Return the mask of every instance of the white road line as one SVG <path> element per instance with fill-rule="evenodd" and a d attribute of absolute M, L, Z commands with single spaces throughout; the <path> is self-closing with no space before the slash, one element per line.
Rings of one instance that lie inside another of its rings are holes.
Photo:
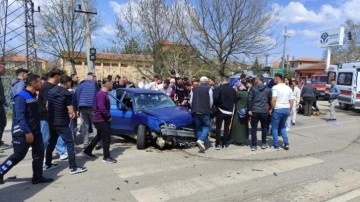
<path fill-rule="evenodd" d="M 360 197 L 360 189 L 359 189 L 352 191 L 340 196 L 327 201 L 328 202 L 340 202 L 349 201 L 358 197 Z"/>
<path fill-rule="evenodd" d="M 317 179 L 303 183 L 290 187 L 283 189 L 271 194 L 264 195 L 260 197 L 256 197 L 246 201 L 280 201 L 284 200 L 284 197 L 293 201 L 301 202 L 302 201 L 325 201 L 331 198 L 330 202 L 341 202 L 350 200 L 356 198 L 360 196 L 360 188 L 354 191 L 348 192 L 348 190 L 352 190 L 360 187 L 360 172 L 352 170 L 345 170 L 337 173 L 333 176 L 329 178 L 321 179 Z"/>
<path fill-rule="evenodd" d="M 331 122 L 328 123 L 324 120 L 325 123 L 321 124 L 307 126 L 299 127 L 295 127 L 291 128 L 290 132 L 291 134 L 291 131 L 306 129 L 311 128 L 323 126 L 336 125 L 340 125 L 340 126 L 344 124 L 345 123 L 359 122 L 359 121 L 357 118 L 356 120 L 342 121 L 333 122 L 329 123 Z"/>
<path fill-rule="evenodd" d="M 322 160 L 310 157 L 304 158 L 286 160 L 282 160 L 258 163 L 257 165 L 249 167 L 242 168 L 242 172 L 230 177 L 227 174 L 235 170 L 227 170 L 221 173 L 217 173 L 207 174 L 201 177 L 195 177 L 190 179 L 177 181 L 176 182 L 168 183 L 158 186 L 153 186 L 131 191 L 134 197 L 140 202 L 151 202 L 168 200 L 192 195 L 201 192 L 209 191 L 218 187 L 239 183 L 271 175 L 275 172 L 280 173 L 316 164 L 324 162 Z"/>
<path fill-rule="evenodd" d="M 153 174 L 166 171 L 173 170 L 182 169 L 184 168 L 193 166 L 193 165 L 196 160 L 196 165 L 200 165 L 206 163 L 203 161 L 186 158 L 183 159 L 163 159 L 156 163 L 155 162 L 151 163 L 146 163 L 139 166 L 135 166 L 123 167 L 115 169 L 114 170 L 115 173 L 121 178 L 126 178 L 145 175 Z"/>

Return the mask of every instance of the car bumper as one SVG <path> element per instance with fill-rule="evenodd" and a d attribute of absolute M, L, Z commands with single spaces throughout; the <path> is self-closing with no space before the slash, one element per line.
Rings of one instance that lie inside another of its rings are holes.
<path fill-rule="evenodd" d="M 194 130 L 190 130 L 176 129 L 167 128 L 163 128 L 162 130 L 161 128 L 161 132 L 163 136 L 171 136 L 175 137 L 190 138 L 196 138 L 196 134 Z"/>

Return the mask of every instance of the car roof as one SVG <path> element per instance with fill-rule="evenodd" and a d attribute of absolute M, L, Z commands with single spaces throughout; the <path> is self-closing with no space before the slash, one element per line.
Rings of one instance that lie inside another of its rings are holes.
<path fill-rule="evenodd" d="M 134 88 L 120 88 L 115 90 L 121 90 L 126 91 L 132 94 L 137 94 L 141 93 L 140 94 L 144 93 L 149 94 L 161 94 L 163 93 L 158 91 L 146 89 Z"/>

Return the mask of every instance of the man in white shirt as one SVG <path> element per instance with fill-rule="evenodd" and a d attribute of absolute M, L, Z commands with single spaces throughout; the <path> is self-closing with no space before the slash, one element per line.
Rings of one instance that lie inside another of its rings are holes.
<path fill-rule="evenodd" d="M 139 82 L 138 87 L 142 89 L 149 89 L 149 84 L 146 79 L 146 77 L 142 77 L 142 80 Z"/>
<path fill-rule="evenodd" d="M 154 90 L 158 91 L 159 90 L 159 86 L 162 82 L 162 80 L 161 76 L 157 75 L 156 75 L 154 79 L 154 81 L 149 84 L 149 88 L 150 90 Z"/>
<path fill-rule="evenodd" d="M 276 150 L 279 150 L 278 136 L 279 130 L 282 136 L 284 144 L 284 149 L 289 151 L 289 143 L 287 135 L 286 126 L 286 122 L 293 104 L 293 98 L 294 100 L 293 94 L 291 88 L 283 83 L 283 76 L 280 74 L 275 74 L 275 81 L 276 85 L 272 88 L 272 98 L 271 105 L 270 114 L 272 114 L 272 129 L 273 141 L 273 145 Z"/>
<path fill-rule="evenodd" d="M 168 79 L 164 80 L 163 84 L 161 84 L 158 86 L 159 90 L 160 91 L 164 93 L 169 96 L 171 96 L 173 90 L 170 86 L 170 81 L 171 80 Z"/>

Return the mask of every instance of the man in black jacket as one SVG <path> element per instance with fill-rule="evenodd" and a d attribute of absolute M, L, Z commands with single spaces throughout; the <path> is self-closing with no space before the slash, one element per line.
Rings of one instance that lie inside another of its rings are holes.
<path fill-rule="evenodd" d="M 204 76 L 200 78 L 200 85 L 196 86 L 192 91 L 190 98 L 190 103 L 192 115 L 194 119 L 196 130 L 197 137 L 198 139 L 196 143 L 199 147 L 200 151 L 204 151 L 205 147 L 204 143 L 211 128 L 211 121 L 210 114 L 212 113 L 213 97 L 213 92 L 211 88 L 207 84 L 208 78 Z"/>
<path fill-rule="evenodd" d="M 252 140 L 251 147 L 252 151 L 255 151 L 257 148 L 257 128 L 259 120 L 261 124 L 262 134 L 262 142 L 261 149 L 267 149 L 266 138 L 268 131 L 268 112 L 270 108 L 272 95 L 271 96 L 271 91 L 268 87 L 263 84 L 264 79 L 263 76 L 257 76 L 255 79 L 255 85 L 250 89 L 248 99 L 248 112 L 251 117 L 251 128 L 252 126 L 251 133 Z"/>
<path fill-rule="evenodd" d="M 313 101 L 313 100 L 315 96 L 315 89 L 312 85 L 310 80 L 308 80 L 307 79 L 306 84 L 303 85 L 301 92 L 301 98 L 303 99 L 304 105 L 304 116 L 311 116 Z"/>
<path fill-rule="evenodd" d="M 32 155 L 33 159 L 32 164 L 33 173 L 32 184 L 53 182 L 53 179 L 43 177 L 43 169 L 44 149 L 41 132 L 39 108 L 36 96 L 36 92 L 40 90 L 41 86 L 41 81 L 39 76 L 30 74 L 26 80 L 26 89 L 24 89 L 14 96 L 14 102 L 16 107 L 14 111 L 12 133 L 13 145 L 14 153 L 0 165 L 0 184 L 4 184 L 3 176 L 14 166 L 24 159 L 30 146 L 32 146 Z"/>
<path fill-rule="evenodd" d="M 231 123 L 231 119 L 234 112 L 234 105 L 236 101 L 236 93 L 235 89 L 230 86 L 229 83 L 229 78 L 225 76 L 221 78 L 221 86 L 220 86 L 215 90 L 214 97 L 214 105 L 215 105 L 217 109 L 216 122 L 216 140 L 215 149 L 219 151 L 220 147 L 225 148 L 226 148 L 226 145 L 229 138 L 229 128 Z M 224 128 L 223 139 L 221 142 L 221 128 L 224 121 Z"/>

